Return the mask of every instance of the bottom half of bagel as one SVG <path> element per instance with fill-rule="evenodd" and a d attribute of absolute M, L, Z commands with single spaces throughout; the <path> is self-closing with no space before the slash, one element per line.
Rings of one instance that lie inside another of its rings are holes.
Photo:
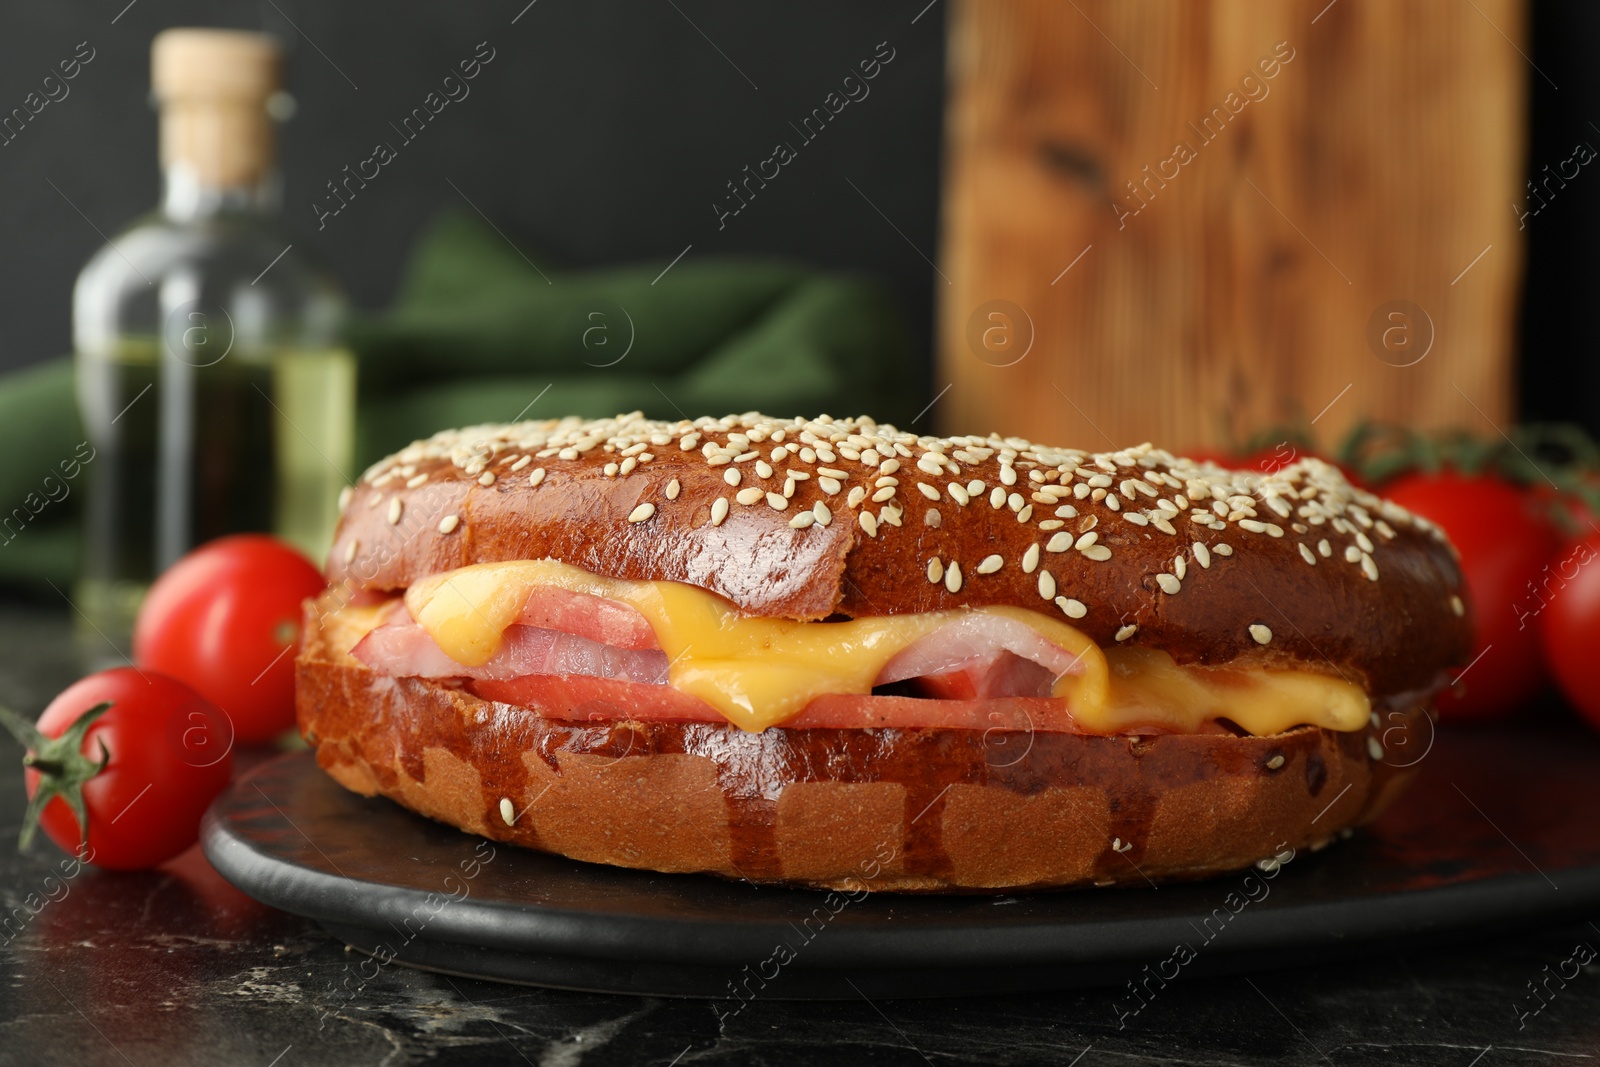
<path fill-rule="evenodd" d="M 322 768 L 356 794 L 383 796 L 464 831 L 584 861 L 664 872 L 700 872 L 754 882 L 911 892 L 968 892 L 1145 883 L 1200 877 L 1243 868 L 1293 849 L 1314 848 L 1378 814 L 1402 789 L 1411 771 L 1385 762 L 1374 731 L 1339 732 L 1307 726 L 1268 736 L 1214 733 L 1110 736 L 1018 730 L 770 728 L 755 734 L 729 724 L 574 720 L 568 707 L 527 708 L 486 700 L 445 682 L 380 675 L 349 655 L 312 616 L 297 668 L 297 719 Z M 1384 710 L 1385 728 L 1417 734 L 1428 729 L 1429 701 L 1413 699 Z"/>

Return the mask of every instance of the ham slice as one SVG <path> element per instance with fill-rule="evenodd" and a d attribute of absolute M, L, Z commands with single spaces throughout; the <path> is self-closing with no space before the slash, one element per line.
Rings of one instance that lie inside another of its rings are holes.
<path fill-rule="evenodd" d="M 391 676 L 433 678 L 455 677 L 504 680 L 530 675 L 580 675 L 662 686 L 667 682 L 667 656 L 659 649 L 634 649 L 607 644 L 561 630 L 517 624 L 508 627 L 497 653 L 481 666 L 466 666 L 450 658 L 402 608 L 398 618 L 374 629 L 352 648 L 351 654 L 377 671 Z"/>
<path fill-rule="evenodd" d="M 726 722 L 709 703 L 668 686 L 668 660 L 646 618 L 629 604 L 548 587 L 535 590 L 489 662 L 473 668 L 449 658 L 398 601 L 385 620 L 352 648 L 352 655 L 376 671 L 397 677 L 465 679 L 468 690 L 482 698 L 531 709 L 552 718 L 583 721 Z M 975 612 L 958 616 L 897 654 L 882 670 L 875 685 L 909 682 L 923 697 L 839 693 L 814 699 L 785 728 L 932 728 L 1074 732 L 1076 728 L 1064 700 L 1051 696 L 1057 678 L 1084 670 L 1077 655 L 1049 642 L 1022 621 L 1002 615 Z"/>
<path fill-rule="evenodd" d="M 1002 615 L 972 612 L 959 617 L 908 646 L 887 663 L 874 683 L 878 686 L 913 679 L 931 696 L 948 699 L 986 699 L 1002 697 L 1050 697 L 1057 678 L 1084 671 L 1078 655 L 1054 645 L 1020 620 Z"/>
<path fill-rule="evenodd" d="M 640 612 L 629 604 L 599 596 L 569 591 L 554 587 L 541 587 L 532 590 L 517 621 L 522 624 L 542 629 L 562 631 L 618 648 L 638 650 L 659 649 L 660 645 L 650 624 Z"/>
<path fill-rule="evenodd" d="M 781 724 L 784 729 L 935 728 L 1025 733 L 1079 732 L 1063 700 L 1056 698 L 1016 698 L 981 700 L 931 700 L 912 697 L 839 694 L 817 697 L 797 716 Z M 529 676 L 508 680 L 472 680 L 466 687 L 480 698 L 531 709 L 548 718 L 569 721 L 703 722 L 721 724 L 727 721 L 708 703 L 668 686 L 651 686 L 596 678 Z"/>

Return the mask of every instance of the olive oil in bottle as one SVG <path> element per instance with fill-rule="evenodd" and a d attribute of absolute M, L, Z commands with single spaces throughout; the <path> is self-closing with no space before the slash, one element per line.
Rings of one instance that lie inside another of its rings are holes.
<path fill-rule="evenodd" d="M 137 606 L 153 576 L 198 543 L 235 531 L 275 531 L 317 560 L 325 553 L 352 460 L 355 361 L 339 344 L 344 298 L 335 280 L 279 224 L 272 111 L 280 100 L 280 51 L 272 37 L 231 31 L 178 29 L 159 34 L 153 46 L 153 85 L 161 110 L 162 205 L 101 248 L 80 273 L 73 296 L 78 399 L 96 458 L 90 465 L 85 544 L 76 596 L 82 649 L 89 660 L 118 660 L 127 647 Z"/>

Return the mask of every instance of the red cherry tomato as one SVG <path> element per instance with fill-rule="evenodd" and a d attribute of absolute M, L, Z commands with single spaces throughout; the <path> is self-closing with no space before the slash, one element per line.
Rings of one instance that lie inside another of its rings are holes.
<path fill-rule="evenodd" d="M 1529 596 L 1529 606 L 1538 610 L 1538 622 L 1547 662 L 1562 694 L 1592 724 L 1600 730 L 1600 689 L 1595 686 L 1595 655 L 1600 646 L 1600 533 L 1592 533 L 1564 549 L 1544 573 L 1536 595 Z"/>
<path fill-rule="evenodd" d="M 137 619 L 133 638 L 138 663 L 184 681 L 230 716 L 238 740 L 253 743 L 266 742 L 293 725 L 293 660 L 302 630 L 302 601 L 323 592 L 325 581 L 314 565 L 292 547 L 267 535 L 248 534 L 226 537 L 201 546 L 168 569 L 151 587 Z"/>
<path fill-rule="evenodd" d="M 1531 595 L 1558 546 L 1558 538 L 1530 494 L 1492 475 L 1467 475 L 1446 471 L 1435 474 L 1420 473 L 1404 476 L 1388 486 L 1383 494 L 1403 507 L 1433 521 L 1444 529 L 1458 550 L 1477 625 L 1472 657 L 1479 657 L 1462 678 L 1464 690 L 1441 693 L 1438 710 L 1445 720 L 1484 720 L 1510 713 L 1539 694 L 1548 679 L 1536 626 L 1526 617 Z"/>
<path fill-rule="evenodd" d="M 112 706 L 88 726 L 77 751 L 94 762 L 100 760 L 102 743 L 110 759 L 81 788 L 89 825 L 87 860 L 105 868 L 127 870 L 152 867 L 182 852 L 197 840 L 201 815 L 231 778 L 231 730 L 223 713 L 183 683 L 152 671 L 118 668 L 87 676 L 60 694 L 42 713 L 36 728 L 46 738 L 60 738 L 86 711 L 108 701 Z M 46 802 L 39 823 L 54 843 L 77 855 L 82 839 L 79 823 L 64 799 L 57 797 Z M 29 797 L 37 793 L 43 775 L 31 765 L 24 774 Z"/>

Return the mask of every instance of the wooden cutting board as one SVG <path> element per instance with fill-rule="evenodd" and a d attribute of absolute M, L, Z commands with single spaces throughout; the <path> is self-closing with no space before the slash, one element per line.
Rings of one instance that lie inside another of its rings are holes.
<path fill-rule="evenodd" d="M 1403 0 L 964 0 L 951 11 L 951 86 L 939 288 L 939 355 L 932 417 L 944 433 L 994 432 L 1095 449 L 1150 440 L 1174 448 L 1226 445 L 1270 426 L 1307 425 L 1326 447 L 1363 417 L 1491 432 L 1512 417 L 1514 330 L 1521 265 L 1526 82 L 1532 76 L 1522 0 L 1473 0 L 1462 5 Z"/>

